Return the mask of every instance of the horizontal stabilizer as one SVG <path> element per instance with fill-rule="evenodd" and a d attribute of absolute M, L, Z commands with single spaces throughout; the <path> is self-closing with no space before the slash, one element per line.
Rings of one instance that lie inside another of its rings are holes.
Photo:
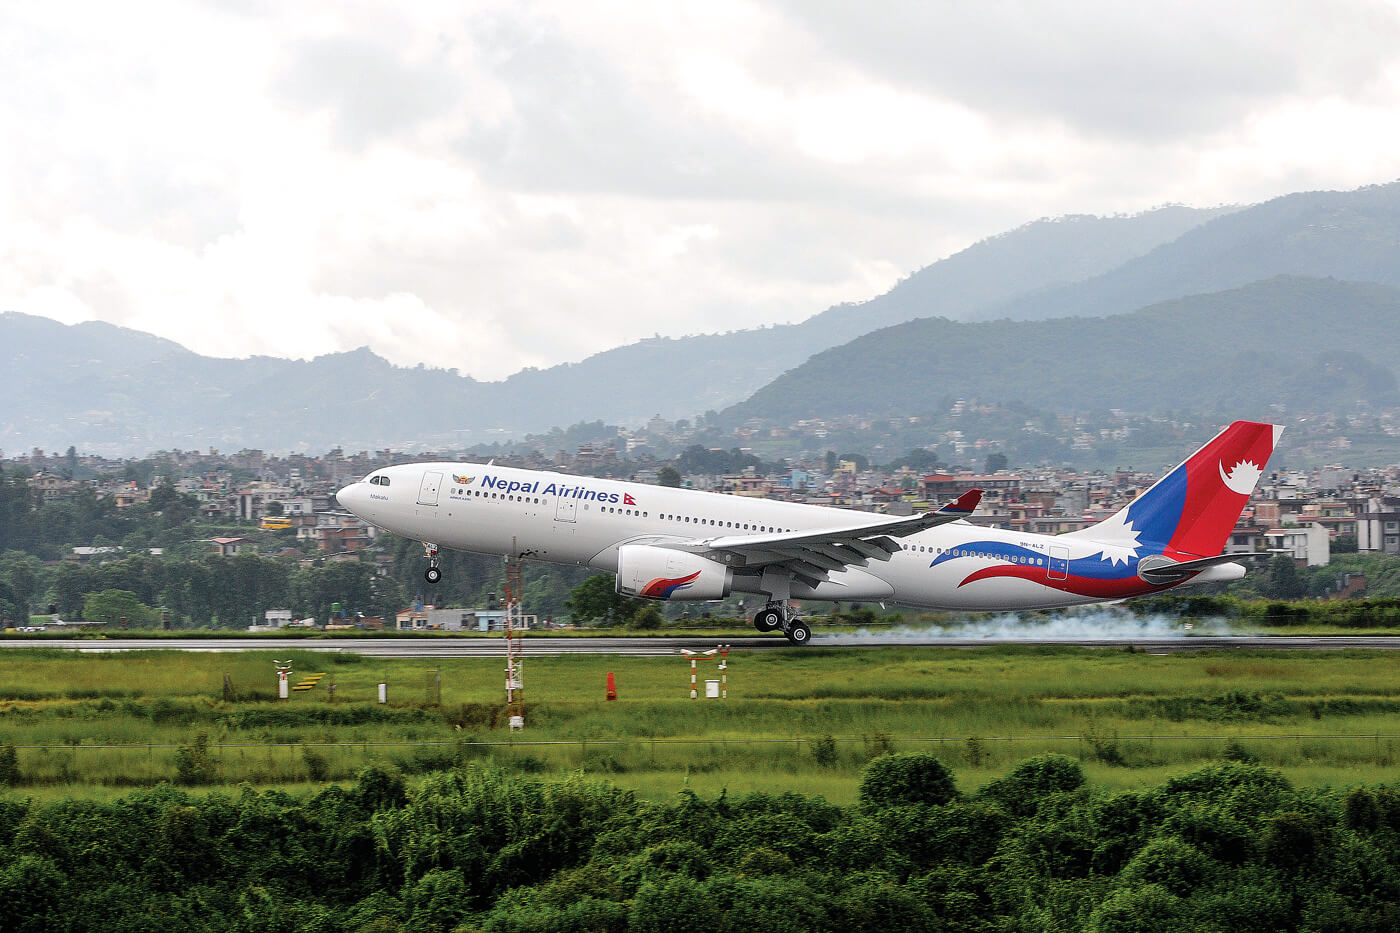
<path fill-rule="evenodd" d="M 1145 557 L 1138 563 L 1138 577 L 1151 585 L 1167 585 L 1179 582 L 1214 566 L 1250 559 L 1257 555 L 1247 554 L 1223 554 L 1218 556 L 1184 561 L 1176 561 L 1160 555 Z"/>

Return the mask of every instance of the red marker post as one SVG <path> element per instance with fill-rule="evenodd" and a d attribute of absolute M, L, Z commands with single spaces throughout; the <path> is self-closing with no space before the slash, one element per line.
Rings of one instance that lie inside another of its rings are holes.
<path fill-rule="evenodd" d="M 606 678 L 606 700 L 613 701 L 617 699 L 617 691 L 613 672 L 608 672 Z"/>

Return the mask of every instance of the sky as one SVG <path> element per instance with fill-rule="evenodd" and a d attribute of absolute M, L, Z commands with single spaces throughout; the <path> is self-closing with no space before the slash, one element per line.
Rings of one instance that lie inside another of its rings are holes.
<path fill-rule="evenodd" d="M 1348 189 L 1400 178 L 1400 0 L 1127 3 L 1098 0 L 981 3 L 968 0 L 569 2 L 276 3 L 253 0 L 108 1 L 5 4 L 0 26 L 0 308 L 72 322 L 99 320 L 157 334 L 205 355 L 304 358 L 366 346 L 398 365 L 426 364 L 491 381 L 650 337 L 719 332 L 802 320 L 836 303 L 871 299 L 914 271 L 983 239 L 1044 216 L 1136 213 L 1165 204 L 1249 204 L 1298 190 Z"/>

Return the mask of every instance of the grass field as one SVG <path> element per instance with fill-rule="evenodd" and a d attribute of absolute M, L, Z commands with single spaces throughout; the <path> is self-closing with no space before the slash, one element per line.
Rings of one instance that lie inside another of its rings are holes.
<path fill-rule="evenodd" d="M 689 665 L 682 658 L 526 657 L 527 729 L 513 734 L 503 727 L 504 659 L 368 660 L 356 655 L 290 651 L 296 675 L 324 672 L 318 687 L 280 703 L 272 660 L 285 652 L 189 653 L 166 651 L 81 654 L 39 648 L 0 653 L 0 744 L 16 748 L 17 793 L 39 796 L 116 796 L 128 788 L 179 778 L 216 787 L 243 782 L 296 789 L 347 778 L 368 761 L 388 762 L 414 774 L 476 759 L 539 775 L 595 774 L 657 799 L 687 787 L 699 793 L 793 790 L 853 801 L 863 764 L 884 751 L 928 751 L 943 759 L 966 791 L 1001 775 L 1016 761 L 1049 750 L 1080 757 L 1093 783 L 1112 788 L 1146 786 L 1223 756 L 1258 759 L 1307 787 L 1393 780 L 1400 755 L 1400 658 L 1385 652 L 1209 652 L 1158 656 L 1123 650 L 1001 647 L 971 650 L 897 648 L 809 649 L 730 654 L 728 700 L 689 700 Z M 606 673 L 615 673 L 621 698 L 604 700 Z M 379 682 L 388 682 L 390 705 L 375 703 Z M 715 678 L 714 662 L 701 662 L 700 679 Z"/>

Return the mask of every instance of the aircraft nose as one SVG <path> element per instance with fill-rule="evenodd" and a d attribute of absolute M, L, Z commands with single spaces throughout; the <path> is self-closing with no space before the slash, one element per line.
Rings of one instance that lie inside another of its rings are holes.
<path fill-rule="evenodd" d="M 361 513 L 368 501 L 365 482 L 357 482 L 346 486 L 337 492 L 336 498 L 340 506 L 358 515 Z"/>

